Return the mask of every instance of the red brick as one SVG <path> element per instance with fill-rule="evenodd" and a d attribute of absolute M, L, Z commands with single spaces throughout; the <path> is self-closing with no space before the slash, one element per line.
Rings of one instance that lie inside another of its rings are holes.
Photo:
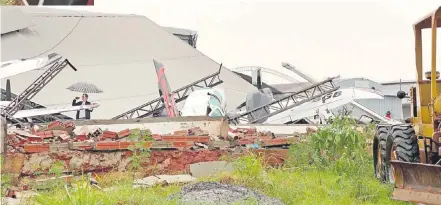
<path fill-rule="evenodd" d="M 120 138 L 128 137 L 131 133 L 130 129 L 125 129 L 117 133 L 117 137 Z"/>
<path fill-rule="evenodd" d="M 162 138 L 161 135 L 157 134 L 152 134 L 152 138 L 157 141 L 161 141 Z"/>
<path fill-rule="evenodd" d="M 84 134 L 82 135 L 77 135 L 74 139 L 75 143 L 76 142 L 84 141 L 88 139 L 86 135 Z"/>
<path fill-rule="evenodd" d="M 207 143 L 210 141 L 210 137 L 208 136 L 185 136 L 167 135 L 163 135 L 162 137 L 162 141 L 185 141 L 192 142 Z"/>
<path fill-rule="evenodd" d="M 175 141 L 173 143 L 173 147 L 176 148 L 182 148 L 189 147 L 193 146 L 193 143 L 187 142 L 181 142 L 183 141 L 179 142 Z"/>
<path fill-rule="evenodd" d="M 50 138 L 54 137 L 53 132 L 54 131 L 51 130 L 47 131 L 42 131 L 34 133 L 36 135 L 41 137 L 42 138 L 47 139 L 45 138 Z"/>
<path fill-rule="evenodd" d="M 265 146 L 270 146 L 283 145 L 290 144 L 287 138 L 283 138 L 279 139 L 274 139 L 266 140 L 262 141 L 264 147 Z"/>
<path fill-rule="evenodd" d="M 24 151 L 28 153 L 35 153 L 49 151 L 49 144 L 25 144 L 24 147 Z"/>
<path fill-rule="evenodd" d="M 64 135 L 68 135 L 68 132 L 63 130 L 53 130 L 52 133 L 54 137 L 58 137 L 64 134 Z"/>
<path fill-rule="evenodd" d="M 63 141 L 70 139 L 70 136 L 66 134 L 63 134 L 59 136 Z"/>
<path fill-rule="evenodd" d="M 137 142 L 97 142 L 95 146 L 95 149 L 98 150 L 114 150 L 129 149 L 130 146 L 135 146 Z M 143 147 L 144 148 L 150 148 L 151 146 L 151 142 L 146 142 Z"/>
<path fill-rule="evenodd" d="M 28 139 L 29 142 L 41 142 L 44 140 L 42 138 L 30 137 Z"/>
<path fill-rule="evenodd" d="M 103 132 L 100 138 L 103 139 L 116 139 L 118 137 L 118 133 L 110 131 L 103 131 Z"/>
<path fill-rule="evenodd" d="M 255 138 L 241 138 L 243 139 L 238 140 L 238 144 L 241 145 L 251 144 L 255 144 Z"/>
<path fill-rule="evenodd" d="M 70 133 L 72 133 L 76 126 L 75 125 L 73 122 L 69 121 L 70 122 L 65 122 L 64 124 L 65 130 L 69 132 Z"/>
<path fill-rule="evenodd" d="M 63 123 L 59 121 L 55 121 L 50 123 L 49 123 L 47 127 L 47 129 L 53 130 L 54 129 L 59 129 L 57 130 L 61 129 L 64 129 L 65 127 Z"/>
<path fill-rule="evenodd" d="M 177 136 L 184 136 L 188 135 L 188 131 L 186 130 L 177 130 L 179 131 L 174 131 L 174 135 Z"/>

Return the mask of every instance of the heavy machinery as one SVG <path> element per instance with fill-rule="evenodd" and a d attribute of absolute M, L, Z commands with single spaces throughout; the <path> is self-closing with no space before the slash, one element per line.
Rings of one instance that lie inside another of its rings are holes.
<path fill-rule="evenodd" d="M 373 146 L 374 160 L 374 168 L 377 177 L 385 182 L 395 183 L 395 187 L 392 198 L 398 200 L 427 204 L 441 204 L 441 149 L 440 145 L 441 127 L 441 80 L 438 80 L 440 73 L 436 71 L 436 48 L 437 28 L 441 27 L 441 6 L 438 9 L 421 20 L 414 25 L 415 41 L 415 47 L 417 78 L 416 85 L 411 88 L 409 93 L 412 105 L 411 110 L 411 118 L 404 124 L 378 124 Z M 425 79 L 423 79 L 422 56 L 422 29 L 431 30 L 431 70 L 425 73 Z M 403 91 L 398 91 L 397 96 L 402 98 L 407 94 Z"/>

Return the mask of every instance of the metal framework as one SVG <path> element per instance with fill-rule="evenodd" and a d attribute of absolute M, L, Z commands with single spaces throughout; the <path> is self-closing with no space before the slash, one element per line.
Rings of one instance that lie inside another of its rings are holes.
<path fill-rule="evenodd" d="M 260 68 L 262 72 L 274 75 L 289 81 L 293 83 L 298 83 L 299 81 L 292 77 L 278 71 L 272 69 L 259 66 L 246 66 L 242 67 L 239 67 L 231 69 L 231 71 L 238 72 L 242 72 L 251 71 L 255 69 L 259 69 Z"/>
<path fill-rule="evenodd" d="M 174 33 L 173 35 L 174 35 L 187 43 L 193 47 L 196 48 L 196 44 L 198 35 L 197 34 L 189 35 L 178 34 Z"/>
<path fill-rule="evenodd" d="M 337 90 L 339 87 L 335 86 L 333 80 L 338 77 L 334 77 L 320 82 L 300 91 L 294 93 L 290 95 L 274 101 L 266 105 L 261 106 L 250 111 L 248 111 L 239 115 L 228 117 L 229 123 L 234 124 L 251 124 L 257 122 L 262 119 L 270 117 L 292 108 L 319 97 Z M 265 115 L 257 115 L 257 113 L 262 113 L 263 110 Z"/>
<path fill-rule="evenodd" d="M 13 116 L 24 106 L 23 104 L 27 101 L 29 101 L 38 93 L 54 78 L 68 65 L 75 71 L 78 70 L 66 59 L 60 60 L 55 62 L 41 75 L 27 88 L 19 95 L 13 99 L 11 103 L 7 107 L 2 110 L 2 115 L 7 116 Z"/>
<path fill-rule="evenodd" d="M 56 114 L 47 115 L 41 116 L 36 116 L 32 117 L 33 122 L 34 120 L 41 123 L 50 122 L 56 120 L 71 120 L 72 118 L 62 114 L 58 113 Z M 28 100 L 27 100 L 23 102 L 23 105 L 25 109 L 35 109 L 46 108 L 46 107 L 32 101 Z M 1 99 L 6 99 L 6 90 L 4 89 L 0 89 L 1 93 Z M 11 94 L 12 99 L 16 98 L 17 96 L 16 94 L 12 93 Z"/>
<path fill-rule="evenodd" d="M 219 70 L 219 71 L 215 73 L 205 77 L 199 80 L 187 85 L 172 92 L 175 97 L 175 102 L 178 103 L 185 100 L 189 95 L 189 94 L 195 90 L 195 87 L 214 87 L 224 82 L 219 77 L 222 65 Z M 140 118 L 144 118 L 150 116 L 163 110 L 165 107 L 161 97 L 158 98 L 137 107 L 119 115 L 112 118 L 113 119 L 125 119 Z"/>

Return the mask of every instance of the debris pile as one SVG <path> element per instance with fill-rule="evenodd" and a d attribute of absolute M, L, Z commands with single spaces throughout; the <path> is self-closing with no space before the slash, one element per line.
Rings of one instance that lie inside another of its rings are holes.
<path fill-rule="evenodd" d="M 276 137 L 274 133 L 270 132 L 259 132 L 254 128 L 239 128 L 235 129 L 229 128 L 228 136 L 230 140 L 234 141 L 234 144 L 240 146 L 244 146 L 248 148 L 261 148 L 280 147 L 285 148 L 294 142 L 298 141 L 298 136 Z"/>
<path fill-rule="evenodd" d="M 131 146 L 135 146 L 139 141 L 139 135 L 129 140 L 129 136 L 134 135 L 133 130 L 127 129 L 117 132 L 84 126 L 79 131 L 75 131 L 75 125 L 71 122 L 65 122 L 55 121 L 43 128 L 34 128 L 30 130 L 12 129 L 8 130 L 7 145 L 7 149 L 8 153 L 37 153 L 49 151 L 53 152 L 70 150 L 95 151 L 128 150 Z M 222 149 L 230 147 L 230 143 L 216 136 L 209 136 L 207 132 L 198 127 L 185 130 L 179 130 L 167 135 L 152 134 L 152 139 L 148 139 L 147 143 L 143 143 L 143 148 L 160 149 L 176 149 L 181 150 L 187 148 L 193 149 L 208 148 L 220 148 Z"/>
<path fill-rule="evenodd" d="M 8 153 L 33 153 L 65 151 L 69 150 L 96 151 L 127 150 L 134 146 L 139 142 L 139 138 L 133 130 L 125 129 L 117 132 L 84 126 L 81 129 L 77 130 L 74 123 L 70 122 L 66 122 L 54 121 L 46 127 L 39 128 L 35 127 L 30 130 L 12 129 L 8 130 L 7 145 L 7 149 Z M 175 149 L 179 150 L 188 149 L 225 149 L 233 147 L 260 148 L 268 148 L 279 147 L 286 148 L 291 144 L 299 140 L 297 136 L 277 137 L 271 132 L 258 132 L 253 128 L 245 128 L 229 129 L 227 138 L 220 136 L 210 136 L 206 130 L 202 130 L 199 126 L 188 129 L 175 131 L 171 134 L 160 135 L 158 134 L 151 134 L 151 139 L 141 145 L 143 148 L 156 149 Z M 134 135 L 135 138 L 129 138 Z"/>
<path fill-rule="evenodd" d="M 246 204 L 246 202 L 257 202 L 254 204 L 269 205 L 284 205 L 280 200 L 268 197 L 262 194 L 253 191 L 241 186 L 234 186 L 229 184 L 225 184 L 210 182 L 202 182 L 185 186 L 180 190 L 182 191 L 172 196 L 169 198 L 179 200 L 183 204 Z"/>

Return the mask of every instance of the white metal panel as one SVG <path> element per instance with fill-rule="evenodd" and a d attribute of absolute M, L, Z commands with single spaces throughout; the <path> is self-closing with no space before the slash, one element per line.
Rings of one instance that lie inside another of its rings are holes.
<path fill-rule="evenodd" d="M 19 7 L 31 16 L 36 25 L 32 28 L 34 32 L 15 34 L 2 35 L 1 56 L 3 60 L 11 60 L 30 57 L 45 52 L 56 52 L 66 57 L 78 68 L 77 72 L 66 68 L 36 96 L 32 100 L 44 106 L 69 103 L 78 94 L 67 91 L 67 87 L 79 81 L 90 81 L 105 92 L 99 94 L 90 95 L 90 100 L 101 104 L 100 109 L 93 112 L 91 118 L 96 119 L 108 119 L 149 101 L 159 97 L 157 81 L 152 61 L 153 57 L 164 64 L 166 74 L 172 90 L 177 89 L 218 71 L 219 64 L 166 31 L 161 27 L 143 16 L 131 15 L 116 15 L 79 11 L 71 11 L 38 7 Z M 228 102 L 227 109 L 231 110 L 243 102 L 248 92 L 256 91 L 256 88 L 227 69 L 223 68 L 219 77 L 225 82 L 217 87 L 225 89 L 226 98 Z M 11 78 L 12 93 L 19 94 L 42 73 L 36 71 L 31 73 L 24 73 Z"/>
<path fill-rule="evenodd" d="M 24 13 L 23 14 L 22 10 L 13 6 L 2 6 L 1 13 L 1 35 L 15 31 L 21 30 L 35 25 L 31 18 Z M 9 19 L 14 19 L 14 22 L 7 20 Z"/>

